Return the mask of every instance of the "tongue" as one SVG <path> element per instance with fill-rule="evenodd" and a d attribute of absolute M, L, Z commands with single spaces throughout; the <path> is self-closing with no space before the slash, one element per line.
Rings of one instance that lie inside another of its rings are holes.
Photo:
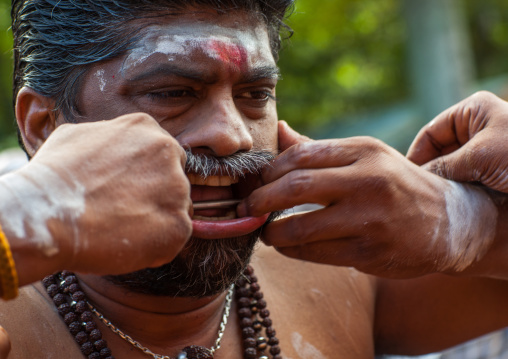
<path fill-rule="evenodd" d="M 246 217 L 229 220 L 217 221 L 193 220 L 193 236 L 198 238 L 207 239 L 232 238 L 233 237 L 243 236 L 253 232 L 260 227 L 267 221 L 269 214 L 266 214 L 261 217 Z"/>

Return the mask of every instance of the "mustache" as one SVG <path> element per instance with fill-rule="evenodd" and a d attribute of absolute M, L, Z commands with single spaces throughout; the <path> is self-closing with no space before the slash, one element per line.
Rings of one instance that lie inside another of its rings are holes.
<path fill-rule="evenodd" d="M 218 157 L 202 154 L 194 154 L 190 149 L 185 149 L 187 157 L 185 168 L 187 172 L 195 173 L 204 178 L 216 175 L 226 175 L 232 177 L 243 177 L 247 174 L 259 174 L 263 168 L 269 165 L 276 155 L 268 150 L 238 152 L 229 156 L 222 157 Z"/>

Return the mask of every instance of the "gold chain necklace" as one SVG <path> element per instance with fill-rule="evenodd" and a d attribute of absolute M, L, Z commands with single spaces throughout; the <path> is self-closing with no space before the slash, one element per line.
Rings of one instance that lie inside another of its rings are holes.
<path fill-rule="evenodd" d="M 88 305 L 91 311 L 113 332 L 139 350 L 155 359 L 174 359 L 169 356 L 154 353 L 149 349 L 123 332 L 106 318 L 92 305 L 88 301 Z M 221 342 L 226 326 L 230 312 L 234 289 L 234 284 L 232 284 L 226 296 L 225 304 L 222 319 L 219 328 L 217 338 L 214 345 L 210 348 L 202 348 L 205 350 L 213 357 L 213 355 L 220 347 Z M 177 359 L 187 359 L 187 353 L 183 351 L 178 354 Z"/>

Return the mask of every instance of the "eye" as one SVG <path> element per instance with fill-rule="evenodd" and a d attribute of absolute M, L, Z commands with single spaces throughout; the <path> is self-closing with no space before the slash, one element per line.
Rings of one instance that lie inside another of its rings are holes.
<path fill-rule="evenodd" d="M 191 97 L 195 95 L 191 92 L 191 91 L 183 89 L 175 89 L 177 90 L 173 90 L 159 91 L 147 93 L 148 96 L 153 99 L 179 99 L 187 97 Z"/>
<path fill-rule="evenodd" d="M 265 102 L 269 100 L 276 100 L 276 98 L 272 93 L 271 91 L 263 90 L 257 90 L 253 91 L 249 91 L 242 93 L 236 97 L 240 99 L 251 100 L 255 100 L 261 102 Z"/>
<path fill-rule="evenodd" d="M 140 111 L 148 113 L 157 119 L 164 118 L 166 119 L 173 118 L 182 114 L 190 108 L 197 100 L 199 96 L 199 92 L 192 88 L 185 86 L 171 87 L 159 86 L 145 89 L 139 92 L 134 98 Z"/>

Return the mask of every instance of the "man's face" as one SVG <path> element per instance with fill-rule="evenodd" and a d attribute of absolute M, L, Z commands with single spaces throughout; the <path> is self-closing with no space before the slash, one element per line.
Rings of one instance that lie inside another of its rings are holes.
<path fill-rule="evenodd" d="M 278 70 L 271 52 L 266 26 L 262 22 L 243 12 L 236 12 L 220 15 L 211 11 L 190 11 L 183 14 L 137 20 L 130 25 L 140 27 L 140 38 L 125 56 L 95 65 L 87 73 L 78 101 L 81 114 L 80 122 L 106 120 L 128 113 L 143 112 L 150 115 L 184 147 L 196 155 L 225 158 L 250 151 L 267 151 L 275 155 L 277 148 L 277 120 L 274 89 L 278 79 Z M 234 218 L 235 211 L 213 209 L 194 212 L 194 236 L 207 239 L 193 238 L 183 252 L 194 258 L 198 246 L 203 253 L 203 261 L 211 262 L 208 269 L 200 268 L 201 272 L 212 272 L 214 267 L 224 267 L 224 263 L 212 263 L 210 251 L 220 251 L 224 246 L 219 238 L 229 238 L 223 254 L 213 253 L 214 258 L 228 257 L 226 251 L 237 257 L 237 247 L 253 247 L 253 234 L 265 221 Z M 189 179 L 192 185 L 192 201 L 205 201 L 244 198 L 256 187 L 256 175 L 241 176 L 251 169 L 239 169 L 236 174 L 228 175 L 218 166 L 215 174 L 204 179 L 199 174 L 189 173 Z M 185 270 L 204 265 L 184 263 Z M 239 263 L 233 275 L 245 264 Z M 249 248 L 242 257 L 251 256 Z M 153 277 L 160 277 L 162 273 L 156 273 Z M 150 279 L 143 277 L 142 283 Z M 132 277 L 125 280 L 132 283 Z M 165 277 L 173 277 L 164 272 Z M 183 292 L 181 287 L 175 291 Z"/>
<path fill-rule="evenodd" d="M 136 21 L 131 25 L 142 27 L 140 38 L 126 56 L 96 65 L 88 72 L 78 104 L 85 121 L 107 120 L 126 113 L 143 112 L 152 116 L 185 148 L 191 150 L 193 154 L 202 154 L 217 157 L 226 157 L 247 151 L 269 151 L 273 153 L 277 150 L 277 121 L 275 99 L 275 88 L 278 78 L 278 71 L 271 52 L 266 26 L 242 11 L 219 15 L 210 11 L 189 12 L 182 14 Z M 193 201 L 222 200 L 245 197 L 252 191 L 253 181 L 245 181 L 239 176 L 211 176 L 206 179 L 190 174 Z M 207 227 L 201 223 L 194 230 L 211 238 L 247 234 L 233 224 L 209 235 L 217 225 Z M 195 213 L 199 217 L 227 219 L 232 215 L 226 211 L 208 210 Z M 153 24 L 146 27 L 147 20 Z M 238 181 L 242 183 L 230 186 Z M 247 231 L 256 229 L 247 227 Z"/>

